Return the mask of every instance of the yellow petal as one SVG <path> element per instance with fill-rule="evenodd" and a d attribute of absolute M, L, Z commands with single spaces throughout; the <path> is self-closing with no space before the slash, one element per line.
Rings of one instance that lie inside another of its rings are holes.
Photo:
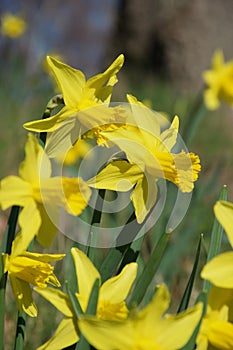
<path fill-rule="evenodd" d="M 32 296 L 32 292 L 29 283 L 26 282 L 19 279 L 11 274 L 9 274 L 9 276 L 12 288 L 15 298 L 19 312 L 22 314 L 22 311 L 25 311 L 28 315 L 32 317 L 36 317 L 37 315 L 37 310 L 36 306 L 33 301 Z"/>
<path fill-rule="evenodd" d="M 0 203 L 3 210 L 7 209 L 8 208 L 13 205 L 26 206 L 31 199 L 33 195 L 31 185 L 27 182 L 20 178 L 15 176 L 8 176 L 1 181 L 0 196 Z"/>
<path fill-rule="evenodd" d="M 216 217 L 225 230 L 232 247 L 233 247 L 233 204 L 229 202 L 225 201 L 219 201 L 215 204 L 214 208 L 214 212 Z"/>
<path fill-rule="evenodd" d="M 67 118 L 70 117 L 74 117 L 76 113 L 77 112 L 71 109 L 66 106 L 64 106 L 57 114 L 51 117 L 44 119 L 37 120 L 29 122 L 28 122 L 23 125 L 25 129 L 36 132 L 53 132 L 60 128 L 63 124 L 64 123 L 70 123 L 75 119 L 73 118 Z"/>
<path fill-rule="evenodd" d="M 55 178 L 43 179 L 40 180 L 40 189 L 41 193 L 42 203 L 45 203 L 46 208 L 46 203 L 56 205 L 62 207 L 70 214 L 75 215 L 79 215 L 87 205 L 89 199 L 91 194 L 91 190 L 88 186 L 82 179 L 78 178 L 54 177 Z"/>
<path fill-rule="evenodd" d="M 157 197 L 157 187 L 156 180 L 151 175 L 147 174 L 147 176 L 145 176 L 141 179 L 139 179 L 131 195 L 131 198 L 135 209 L 135 213 L 137 220 L 138 223 L 142 223 L 151 209 L 154 205 L 156 201 Z"/>
<path fill-rule="evenodd" d="M 72 318 L 73 316 L 73 309 L 69 299 L 68 295 L 57 289 L 48 287 L 47 288 L 43 288 L 35 287 L 34 290 L 47 300 L 53 305 L 62 313 L 67 317 Z"/>
<path fill-rule="evenodd" d="M 232 350 L 233 348 L 233 325 L 229 322 L 225 322 L 220 320 L 216 320 L 216 321 L 211 323 L 211 324 L 208 328 L 208 335 L 209 341 L 212 345 L 218 349 L 227 350 Z"/>
<path fill-rule="evenodd" d="M 107 165 L 104 169 L 97 174 L 97 176 L 87 181 L 87 184 L 91 187 L 101 189 L 105 189 L 117 191 L 124 191 L 122 192 L 128 191 L 134 186 L 139 179 L 143 177 L 143 174 L 139 167 L 131 164 L 124 160 L 116 160 Z"/>
<path fill-rule="evenodd" d="M 87 81 L 86 86 L 87 88 L 91 88 L 95 89 L 95 96 L 100 100 L 103 102 L 109 102 L 109 100 L 111 96 L 112 88 L 117 82 L 116 74 L 117 74 L 123 65 L 124 61 L 124 57 L 121 53 L 116 59 L 110 66 L 109 68 L 102 73 L 99 74 L 92 77 Z"/>
<path fill-rule="evenodd" d="M 154 138 L 159 136 L 160 134 L 160 123 L 164 118 L 163 116 L 158 113 L 153 111 L 142 103 L 137 100 L 133 95 L 127 94 L 127 99 L 131 106 L 133 117 L 135 121 L 136 126 L 141 130 L 152 134 Z M 145 140 L 143 141 L 146 141 L 146 137 Z"/>
<path fill-rule="evenodd" d="M 159 329 L 156 332 L 157 343 L 161 344 L 161 348 L 168 349 L 179 349 L 185 345 L 188 341 L 193 333 L 202 315 L 202 311 L 203 307 L 201 302 L 192 307 L 188 308 L 187 310 L 175 316 L 167 316 L 160 325 Z"/>
<path fill-rule="evenodd" d="M 128 320 L 123 321 L 110 321 L 98 320 L 92 317 L 82 317 L 78 323 L 80 329 L 82 333 L 89 343 L 93 345 L 95 348 L 103 350 L 110 350 L 114 349 L 119 350 L 133 350 L 138 348 L 135 345 L 135 336 L 132 322 Z"/>
<path fill-rule="evenodd" d="M 162 132 L 161 136 L 160 137 L 161 142 L 158 148 L 158 151 L 165 151 L 165 152 L 172 149 L 176 142 L 179 126 L 179 120 L 178 116 L 175 116 L 169 128 Z"/>
<path fill-rule="evenodd" d="M 14 241 L 14 249 L 13 249 L 11 254 L 12 256 L 16 256 L 20 254 L 27 249 L 30 243 L 39 230 L 41 223 L 41 218 L 35 202 L 31 200 L 28 205 L 23 208 L 19 215 L 19 224 L 21 228 L 21 232 L 17 234 L 17 235 Z"/>
<path fill-rule="evenodd" d="M 49 160 L 43 149 L 39 143 L 37 138 L 33 134 L 29 133 L 27 142 L 25 148 L 25 160 L 21 164 L 19 169 L 19 173 L 22 178 L 23 179 L 30 183 L 34 183 L 40 176 L 49 177 L 51 173 L 51 165 Z"/>
<path fill-rule="evenodd" d="M 55 78 L 63 97 L 65 104 L 66 105 L 73 108 L 76 108 L 78 104 L 82 97 L 82 90 L 85 84 L 85 77 L 83 73 L 79 70 L 77 70 L 63 63 L 52 57 L 48 56 L 47 58 L 47 62 Z"/>
<path fill-rule="evenodd" d="M 78 285 L 78 290 L 81 297 L 83 297 L 88 300 L 94 283 L 97 278 L 100 279 L 100 275 L 99 273 L 89 258 L 82 251 L 77 248 L 73 247 L 72 249 L 71 247 L 71 252 L 73 259 L 75 267 Z"/>
<path fill-rule="evenodd" d="M 140 312 L 140 315 L 138 323 L 138 327 L 140 327 L 140 324 L 143 322 L 145 329 L 148 329 L 148 333 L 150 333 L 155 326 L 156 322 L 160 321 L 160 320 L 165 312 L 168 308 L 170 301 L 170 296 L 167 288 L 165 284 L 161 284 L 163 285 L 160 285 L 151 302 Z"/>
<path fill-rule="evenodd" d="M 120 274 L 109 279 L 101 286 L 100 290 L 99 299 L 102 300 L 108 300 L 112 303 L 119 303 L 125 300 L 127 297 L 131 289 L 136 277 L 137 273 L 137 269 L 138 265 L 135 263 L 130 263 L 124 267 Z"/>
<path fill-rule="evenodd" d="M 36 240 L 44 247 L 49 247 L 58 231 L 59 215 L 59 211 L 57 207 L 54 204 L 50 203 L 45 203 L 46 207 L 45 207 L 41 204 L 37 204 L 38 209 L 40 213 L 41 220 L 41 224 L 38 232 L 36 236 Z"/>
<path fill-rule="evenodd" d="M 58 129 L 53 132 L 48 134 L 47 137 L 46 141 L 45 150 L 49 157 L 52 158 L 56 157 L 58 155 L 65 153 L 70 150 L 75 142 L 79 136 L 80 132 L 80 126 L 76 121 L 76 119 L 72 118 L 68 118 L 65 123 L 62 123 Z"/>
<path fill-rule="evenodd" d="M 76 322 L 74 319 L 70 318 L 64 318 L 60 323 L 54 335 L 48 341 L 38 348 L 36 349 L 39 350 L 58 350 L 63 349 L 72 345 L 76 343 L 79 339 L 77 327 L 75 323 Z"/>
<path fill-rule="evenodd" d="M 226 288 L 233 288 L 233 252 L 227 252 L 218 256 L 213 259 L 208 263 L 205 265 L 201 273 L 201 277 L 208 280 L 215 285 L 219 287 Z"/>

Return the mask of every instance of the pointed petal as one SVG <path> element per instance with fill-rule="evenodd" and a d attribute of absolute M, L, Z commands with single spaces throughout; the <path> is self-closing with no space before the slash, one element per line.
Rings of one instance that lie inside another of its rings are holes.
<path fill-rule="evenodd" d="M 110 96 L 111 98 L 112 88 L 117 82 L 116 74 L 117 74 L 123 65 L 124 61 L 124 57 L 121 53 L 116 59 L 110 66 L 109 68 L 104 71 L 104 72 L 94 76 L 87 80 L 86 87 L 95 89 L 95 96 L 100 100 L 103 102 L 109 102 Z"/>
<path fill-rule="evenodd" d="M 62 313 L 67 317 L 71 318 L 72 316 L 73 318 L 73 309 L 69 299 L 68 295 L 57 289 L 48 287 L 44 288 L 34 287 L 34 290 L 47 300 L 53 305 Z"/>
<path fill-rule="evenodd" d="M 23 125 L 25 129 L 36 132 L 53 132 L 60 128 L 63 124 L 63 123 L 67 122 L 71 123 L 74 118 L 73 118 L 77 112 L 76 111 L 71 109 L 66 106 L 64 106 L 57 114 L 51 117 L 44 119 L 37 120 L 29 122 L 28 122 Z M 71 117 L 71 121 L 70 118 L 67 117 Z"/>
<path fill-rule="evenodd" d="M 91 261 L 82 251 L 77 248 L 73 247 L 72 249 L 71 247 L 71 252 L 73 259 L 75 267 L 78 285 L 78 290 L 81 297 L 82 298 L 83 297 L 88 300 L 94 283 L 97 278 L 100 279 L 100 275 L 99 273 Z"/>
<path fill-rule="evenodd" d="M 209 341 L 212 345 L 218 349 L 227 350 L 229 350 L 233 349 L 233 325 L 229 322 L 225 322 L 220 320 L 216 320 L 216 321 L 211 323 L 211 324 L 208 328 L 208 335 Z"/>
<path fill-rule="evenodd" d="M 160 120 L 161 118 L 161 123 L 164 118 L 160 114 L 153 111 L 142 103 L 137 100 L 133 95 L 132 95 L 127 94 L 127 99 L 131 106 L 132 113 L 135 121 L 138 128 L 141 129 L 147 133 L 151 133 L 154 138 L 159 136 L 160 134 Z M 145 140 L 146 142 L 146 137 Z"/>
<path fill-rule="evenodd" d="M 40 213 L 41 219 L 41 224 L 37 235 L 36 236 L 36 240 L 44 247 L 49 247 L 58 231 L 59 213 L 59 211 L 57 207 L 53 204 L 45 203 L 45 208 L 42 204 L 38 204 L 38 209 Z"/>
<path fill-rule="evenodd" d="M 37 138 L 33 134 L 29 133 L 27 142 L 25 148 L 25 160 L 21 164 L 19 169 L 19 173 L 22 178 L 30 183 L 34 183 L 40 176 L 49 177 L 51 173 L 51 165 L 49 160 L 43 149 L 39 143 Z"/>
<path fill-rule="evenodd" d="M 139 317 L 138 325 L 139 327 L 142 321 L 144 325 L 144 328 L 149 330 L 148 333 L 150 333 L 153 328 L 155 328 L 165 312 L 168 308 L 170 301 L 170 296 L 167 288 L 165 284 L 163 284 L 159 286 L 159 287 L 151 302 L 141 311 Z"/>
<path fill-rule="evenodd" d="M 175 316 L 167 316 L 161 323 L 159 327 L 156 331 L 156 338 L 161 347 L 167 349 L 179 349 L 185 345 L 188 341 L 193 333 L 201 317 L 203 308 L 202 303 L 198 303 L 193 307 L 188 308 L 186 311 L 179 314 Z"/>
<path fill-rule="evenodd" d="M 78 332 L 77 328 L 75 324 L 75 320 L 71 318 L 64 318 L 60 323 L 57 329 L 51 339 L 50 339 L 36 350 L 58 350 L 63 349 L 72 345 L 76 343 L 79 339 Z"/>
<path fill-rule="evenodd" d="M 85 84 L 85 77 L 83 73 L 79 70 L 77 70 L 65 64 L 50 56 L 47 57 L 47 62 L 55 78 L 59 88 L 63 96 L 64 101 L 66 105 L 72 108 L 76 108 L 82 97 L 82 90 Z"/>
<path fill-rule="evenodd" d="M 105 350 L 115 349 L 120 350 L 132 350 L 136 349 L 135 344 L 135 336 L 133 326 L 129 320 L 125 320 L 124 322 L 118 321 L 106 321 L 90 317 L 85 318 L 81 318 L 78 323 L 80 329 L 85 338 L 89 341 L 88 342 L 98 349 Z"/>
<path fill-rule="evenodd" d="M 9 274 L 9 276 L 13 292 L 15 297 L 19 312 L 22 314 L 22 311 L 25 311 L 28 315 L 32 317 L 36 317 L 37 315 L 37 310 L 36 306 L 33 301 L 32 296 L 32 292 L 29 283 L 26 282 L 15 277 L 11 274 Z"/>
<path fill-rule="evenodd" d="M 213 259 L 208 263 L 205 265 L 201 273 L 201 277 L 208 280 L 215 285 L 219 287 L 226 288 L 233 288 L 233 252 L 227 252 L 222 254 L 221 254 Z"/>
<path fill-rule="evenodd" d="M 104 169 L 97 174 L 97 176 L 87 181 L 87 184 L 91 187 L 100 189 L 101 188 L 110 190 L 121 191 L 125 192 L 130 190 L 143 175 L 143 174 L 139 167 L 131 164 L 124 160 L 116 160 L 107 165 Z"/>
<path fill-rule="evenodd" d="M 138 223 L 142 223 L 146 217 L 147 215 L 154 205 L 156 201 L 157 197 L 157 191 L 158 191 L 156 182 L 154 177 L 153 177 L 148 174 L 141 179 L 139 179 L 131 195 L 131 198 L 135 209 L 135 213 Z"/>
<path fill-rule="evenodd" d="M 179 120 L 178 116 L 175 116 L 171 125 L 170 124 L 170 128 L 167 129 L 163 132 L 162 133 L 160 137 L 161 139 L 161 143 L 158 148 L 158 151 L 166 151 L 164 152 L 171 150 L 172 148 L 175 144 L 176 143 L 179 126 Z"/>
<path fill-rule="evenodd" d="M 229 202 L 225 201 L 219 201 L 215 204 L 214 208 L 214 212 L 216 217 L 225 230 L 232 247 L 233 247 L 233 204 Z"/>
<path fill-rule="evenodd" d="M 0 203 L 3 210 L 7 209 L 8 208 L 13 205 L 18 205 L 23 207 L 26 206 L 31 199 L 33 195 L 32 190 L 32 188 L 30 184 L 22 179 L 16 176 L 8 176 L 1 181 L 0 194 Z"/>
<path fill-rule="evenodd" d="M 59 206 L 64 208 L 69 214 L 74 215 L 79 215 L 87 205 L 89 199 L 91 194 L 91 191 L 87 184 L 80 178 L 53 177 L 48 179 L 40 179 L 40 188 L 41 192 L 42 202 L 46 204 L 47 203 Z"/>
<path fill-rule="evenodd" d="M 68 118 L 65 123 L 62 123 L 60 127 L 55 131 L 47 135 L 45 150 L 49 157 L 52 158 L 56 157 L 58 155 L 68 152 L 72 147 L 75 141 L 78 139 L 80 131 L 80 125 L 77 125 L 77 124 L 74 118 Z"/>
<path fill-rule="evenodd" d="M 14 241 L 14 248 L 12 251 L 12 256 L 16 256 L 20 254 L 27 249 L 30 243 L 39 230 L 41 223 L 41 219 L 39 211 L 37 208 L 36 204 L 32 199 L 28 204 L 28 205 L 23 208 L 19 215 L 19 224 L 21 228 L 21 232 L 17 234 L 17 235 Z M 27 219 L 30 218 L 30 220 Z"/>
<path fill-rule="evenodd" d="M 135 263 L 130 263 L 124 267 L 120 274 L 109 279 L 101 286 L 100 291 L 99 299 L 102 300 L 108 300 L 112 303 L 119 303 L 125 300 L 127 297 L 129 293 L 136 278 L 138 265 Z"/>

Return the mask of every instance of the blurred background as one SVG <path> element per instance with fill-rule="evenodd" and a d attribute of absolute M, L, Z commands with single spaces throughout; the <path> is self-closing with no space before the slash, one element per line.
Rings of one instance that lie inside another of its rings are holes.
<path fill-rule="evenodd" d="M 229 0 L 165 0 L 74 0 L 37 0 L 31 1 L 21 0 L 1 0 L 0 5 L 1 28 L 0 41 L 0 178 L 17 173 L 18 167 L 24 156 L 24 145 L 28 134 L 21 125 L 27 121 L 40 118 L 48 101 L 54 94 L 54 84 L 47 71 L 45 61 L 46 54 L 53 55 L 72 66 L 83 71 L 87 77 L 102 71 L 122 52 L 125 56 L 125 63 L 119 74 L 119 81 L 114 90 L 113 101 L 125 101 L 125 94 L 130 93 L 149 104 L 154 110 L 163 111 L 171 118 L 177 113 L 180 117 L 181 135 L 186 143 L 188 131 L 204 88 L 202 73 L 211 66 L 212 56 L 216 49 L 222 49 L 226 60 L 233 59 L 233 2 Z M 179 302 L 192 266 L 200 233 L 205 235 L 207 245 L 213 221 L 213 206 L 218 197 L 223 184 L 229 185 L 229 199 L 233 201 L 233 127 L 233 113 L 230 107 L 222 105 L 217 111 L 206 114 L 195 136 L 188 145 L 190 150 L 200 155 L 202 166 L 202 172 L 196 186 L 188 213 L 181 224 L 174 233 L 166 257 L 160 267 L 161 278 L 166 280 L 174 296 L 174 310 Z M 43 324 L 43 315 L 36 320 L 31 321 L 29 332 L 34 332 L 33 340 L 26 339 L 27 349 L 33 349 L 47 339 L 51 334 L 60 318 L 51 306 L 50 317 L 54 326 L 51 330 Z M 25 20 L 25 26 L 21 34 L 15 35 L 3 29 L 4 18 L 8 12 Z M 156 240 L 156 232 L 162 232 L 166 218 L 166 212 L 154 230 L 149 233 L 142 252 L 142 259 L 147 259 Z M 1 213 L 0 232 L 4 231 L 8 213 Z M 61 252 L 65 244 L 65 238 L 60 236 L 55 248 Z M 14 326 L 9 312 L 7 328 L 12 333 Z M 167 200 L 168 212 L 173 204 Z M 59 268 L 66 272 L 67 268 Z"/>

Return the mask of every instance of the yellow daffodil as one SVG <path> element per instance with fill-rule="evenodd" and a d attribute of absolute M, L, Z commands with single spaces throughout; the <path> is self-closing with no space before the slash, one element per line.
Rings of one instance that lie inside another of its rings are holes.
<path fill-rule="evenodd" d="M 118 108 L 108 108 L 111 96 L 113 87 L 118 81 L 116 75 L 123 65 L 124 60 L 124 56 L 120 55 L 104 72 L 92 77 L 87 80 L 82 72 L 71 67 L 50 56 L 47 57 L 47 62 L 50 68 L 51 72 L 54 76 L 64 100 L 64 107 L 56 114 L 46 119 L 29 122 L 23 125 L 28 130 L 39 132 L 54 132 L 48 135 L 46 149 L 49 156 L 54 157 L 60 153 L 66 153 L 77 140 L 79 136 L 92 129 L 99 129 L 103 125 L 110 124 L 114 122 L 120 122 Z"/>
<path fill-rule="evenodd" d="M 228 300 L 231 293 L 231 303 L 233 300 L 233 292 L 229 293 L 226 289 L 222 291 L 218 288 L 213 287 L 210 292 L 207 308 L 207 312 L 202 321 L 197 338 L 197 350 L 207 350 L 211 348 L 222 350 L 229 350 L 233 349 L 233 324 L 229 320 L 229 306 L 224 303 Z"/>
<path fill-rule="evenodd" d="M 201 273 L 201 277 L 208 280 L 215 285 L 219 287 L 226 288 L 233 288 L 233 251 L 229 251 L 221 254 L 212 259 L 210 262 L 205 265 Z M 225 201 L 220 201 L 215 204 L 214 209 L 215 214 L 218 220 L 223 227 L 227 235 L 232 247 L 233 247 L 233 204 L 229 202 Z"/>
<path fill-rule="evenodd" d="M 129 293 L 137 273 L 137 263 L 131 263 L 126 265 L 120 274 L 109 279 L 100 286 L 99 297 L 97 307 L 97 319 L 118 320 L 127 319 L 128 311 L 125 300 Z M 64 348 L 73 344 L 79 340 L 78 321 L 75 315 L 67 294 L 55 289 L 49 288 L 43 289 L 39 288 L 35 288 L 36 291 L 50 302 L 60 311 L 66 316 L 61 322 L 52 338 L 38 349 L 54 350 Z M 97 278 L 101 279 L 99 272 L 97 270 L 89 258 L 81 251 L 77 248 L 72 248 L 71 251 L 75 266 L 78 286 L 78 292 L 76 296 L 84 312 L 85 312 L 93 285 Z"/>
<path fill-rule="evenodd" d="M 40 244 L 46 247 L 50 245 L 57 231 L 58 216 L 59 214 L 58 208 L 62 206 L 70 215 L 79 215 L 86 206 L 90 195 L 90 190 L 83 180 L 79 178 L 51 177 L 51 165 L 49 159 L 33 134 L 29 134 L 25 149 L 26 156 L 24 161 L 20 164 L 19 176 L 9 176 L 2 180 L 0 184 L 0 204 L 3 210 L 4 210 L 15 204 L 23 208 L 19 215 L 19 224 L 21 228 L 21 232 L 16 236 L 17 246 L 15 250 L 16 255 L 27 249 L 28 245 L 35 235 Z"/>
<path fill-rule="evenodd" d="M 60 284 L 54 273 L 54 266 L 50 265 L 49 262 L 54 262 L 63 258 L 66 254 L 44 254 L 32 253 L 24 251 L 19 255 L 15 255 L 15 250 L 17 243 L 13 241 L 12 250 L 12 255 L 5 254 L 3 255 L 4 273 L 8 272 L 9 277 L 15 298 L 19 312 L 25 311 L 30 317 L 37 317 L 37 308 L 33 301 L 30 284 L 44 288 L 49 284 L 59 287 Z"/>
<path fill-rule="evenodd" d="M 85 316 L 80 319 L 79 324 L 80 329 L 84 336 L 95 348 L 103 350 L 152 350 L 173 350 L 178 349 L 185 345 L 191 336 L 201 317 L 202 311 L 202 304 L 200 303 L 193 307 L 191 307 L 184 312 L 174 316 L 168 314 L 163 316 L 169 305 L 170 299 L 169 294 L 165 285 L 161 285 L 150 303 L 142 310 L 125 320 L 117 321 L 113 320 L 109 321 L 104 320 L 100 320 L 94 317 Z"/>
<path fill-rule="evenodd" d="M 175 117 L 170 127 L 161 133 L 159 119 L 155 113 L 139 102 L 132 96 L 128 96 L 128 101 L 130 102 L 134 124 L 130 122 L 126 127 L 111 131 L 101 131 L 100 133 L 106 141 L 107 146 L 112 143 L 117 145 L 120 149 L 124 151 L 128 160 L 115 160 L 110 163 L 95 177 L 89 180 L 88 183 L 91 187 L 100 189 L 101 188 L 117 191 L 128 191 L 133 188 L 131 196 L 138 222 L 142 223 L 148 213 L 155 203 L 157 196 L 157 188 L 156 179 L 164 178 L 174 183 L 183 192 L 191 192 L 194 186 L 193 182 L 197 180 L 201 168 L 199 157 L 192 153 L 181 152 L 176 154 L 171 151 L 176 142 L 178 130 L 179 121 L 178 117 Z"/>
<path fill-rule="evenodd" d="M 204 80 L 207 86 L 204 95 L 205 104 L 208 109 L 213 110 L 217 109 L 220 105 L 220 101 L 224 101 L 231 106 L 233 106 L 233 60 L 225 63 L 223 53 L 220 49 L 214 53 L 212 64 L 212 69 L 204 72 L 203 75 Z"/>
<path fill-rule="evenodd" d="M 27 28 L 27 25 L 25 21 L 20 16 L 11 14 L 12 13 L 4 13 L 1 19 L 1 33 L 4 35 L 14 39 L 23 35 Z"/>
<path fill-rule="evenodd" d="M 87 154 L 91 149 L 91 145 L 86 142 L 86 141 L 82 139 L 78 139 L 78 140 L 73 146 L 65 155 L 63 154 L 62 154 L 55 159 L 59 162 L 61 162 L 65 165 L 73 165 L 75 164 Z"/>

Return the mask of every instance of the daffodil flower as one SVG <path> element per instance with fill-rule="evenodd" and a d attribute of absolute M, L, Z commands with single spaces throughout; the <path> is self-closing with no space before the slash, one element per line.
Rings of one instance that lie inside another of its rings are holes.
<path fill-rule="evenodd" d="M 56 114 L 46 119 L 29 122 L 23 125 L 28 130 L 38 132 L 54 132 L 48 135 L 46 146 L 46 151 L 50 157 L 54 157 L 61 153 L 67 152 L 77 140 L 80 136 L 92 129 L 101 129 L 101 126 L 120 121 L 119 113 L 117 113 L 118 109 L 108 107 L 112 92 L 113 87 L 118 81 L 116 75 L 123 65 L 124 60 L 124 56 L 120 55 L 104 72 L 92 77 L 87 80 L 82 72 L 71 67 L 50 56 L 47 57 L 47 62 L 50 69 L 55 78 L 64 100 L 64 107 Z"/>
<path fill-rule="evenodd" d="M 128 95 L 128 100 L 131 106 L 132 116 L 135 122 L 131 122 L 128 126 L 112 131 L 101 131 L 100 133 L 106 141 L 107 145 L 115 144 L 126 153 L 127 160 L 118 159 L 111 162 L 93 178 L 87 182 L 91 187 L 100 189 L 101 188 L 117 191 L 128 191 L 133 188 L 131 196 L 138 222 L 142 223 L 149 212 L 156 202 L 157 194 L 157 187 L 156 180 L 160 178 L 164 178 L 174 183 L 183 192 L 191 192 L 197 179 L 201 168 L 199 157 L 193 153 L 187 153 L 183 151 L 175 155 L 171 150 L 176 142 L 178 132 L 179 120 L 176 115 L 170 127 L 161 133 L 159 119 L 156 114 L 139 102 L 132 96 Z"/>
<path fill-rule="evenodd" d="M 214 54 L 212 62 L 212 69 L 204 72 L 203 75 L 204 80 L 207 86 L 204 93 L 204 98 L 206 106 L 209 110 L 213 110 L 217 109 L 220 105 L 221 99 L 232 107 L 233 105 L 233 60 L 225 63 L 223 53 L 221 50 L 217 50 Z"/>
<path fill-rule="evenodd" d="M 1 20 L 1 32 L 2 34 L 11 38 L 14 39 L 23 35 L 27 28 L 27 25 L 25 21 L 21 16 L 12 14 L 7 12 L 8 13 L 3 14 Z"/>
<path fill-rule="evenodd" d="M 56 161 L 65 165 L 73 165 L 75 164 L 85 156 L 91 149 L 91 145 L 87 143 L 87 141 L 80 138 L 66 154 L 60 154 L 57 158 L 56 156 Z"/>
<path fill-rule="evenodd" d="M 109 279 L 100 286 L 99 297 L 97 307 L 97 319 L 118 320 L 127 319 L 128 311 L 125 300 L 129 293 L 136 276 L 137 270 L 137 263 L 131 263 L 126 265 L 120 274 Z M 52 338 L 38 349 L 54 350 L 64 348 L 77 342 L 79 338 L 78 321 L 75 315 L 68 296 L 66 293 L 52 288 L 40 289 L 42 288 L 35 288 L 36 291 L 50 302 L 60 311 L 66 316 L 61 322 Z M 84 312 L 85 312 L 93 285 L 97 278 L 101 279 L 100 274 L 86 255 L 77 248 L 72 248 L 71 252 L 74 262 L 76 271 L 78 287 L 78 292 L 76 296 Z"/>
<path fill-rule="evenodd" d="M 12 247 L 12 255 L 3 254 L 4 273 L 8 272 L 9 277 L 19 312 L 22 313 L 24 310 L 30 317 L 37 317 L 37 309 L 32 297 L 32 291 L 30 285 L 38 286 L 41 288 L 46 288 L 48 283 L 49 284 L 59 287 L 60 283 L 54 273 L 54 266 L 50 265 L 49 262 L 54 262 L 63 258 L 66 254 L 44 254 L 32 253 L 24 251 L 19 255 L 14 254 L 17 244 L 14 240 Z"/>
<path fill-rule="evenodd" d="M 79 322 L 79 327 L 84 336 L 88 341 L 92 345 L 97 349 L 106 350 L 149 350 L 166 350 L 173 350 L 178 349 L 185 345 L 191 336 L 201 317 L 202 311 L 202 304 L 200 303 L 175 316 L 171 315 L 162 316 L 169 306 L 170 299 L 169 294 L 165 285 L 161 285 L 150 303 L 142 310 L 125 320 L 102 320 L 89 316 L 82 316 Z"/>
<path fill-rule="evenodd" d="M 216 286 L 224 288 L 233 288 L 233 251 L 229 251 L 221 254 L 215 257 L 209 262 L 205 265 L 201 273 L 201 277 L 208 280 Z M 233 248 L 233 204 L 229 202 L 225 201 L 218 201 L 214 207 L 214 211 L 217 218 L 220 223 L 223 227 L 227 235 L 231 245 Z"/>
<path fill-rule="evenodd" d="M 200 328 L 198 334 L 196 344 L 197 342 L 197 350 L 208 350 L 211 345 L 214 349 L 225 350 L 229 350 L 233 349 L 233 325 L 229 319 L 229 307 L 226 303 L 230 301 L 233 302 L 233 295 L 232 290 L 223 289 L 212 287 L 210 293 L 208 301 L 207 310 L 206 314 L 202 320 Z"/>
<path fill-rule="evenodd" d="M 83 180 L 79 178 L 51 177 L 51 165 L 48 157 L 33 134 L 29 134 L 25 149 L 26 156 L 24 161 L 20 164 L 19 176 L 9 176 L 2 180 L 0 184 L 0 204 L 3 210 L 15 205 L 22 207 L 19 217 L 19 224 L 21 228 L 21 232 L 16 236 L 17 244 L 13 254 L 17 255 L 26 249 L 35 235 L 39 243 L 46 247 L 50 245 L 57 231 L 57 227 L 59 214 L 58 208 L 62 206 L 70 215 L 79 215 L 86 206 L 90 195 L 90 190 Z"/>

